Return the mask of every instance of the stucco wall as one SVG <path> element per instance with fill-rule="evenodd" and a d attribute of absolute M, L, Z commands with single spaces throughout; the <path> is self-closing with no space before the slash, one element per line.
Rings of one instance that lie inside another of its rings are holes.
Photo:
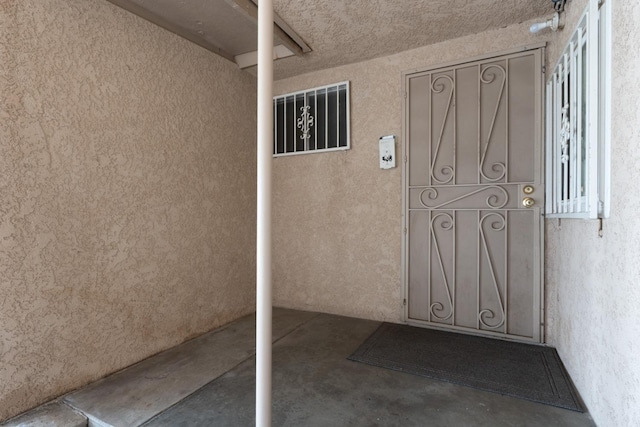
<path fill-rule="evenodd" d="M 277 305 L 392 321 L 402 320 L 401 249 L 401 170 L 381 171 L 377 163 L 377 140 L 381 135 L 396 134 L 401 148 L 402 112 L 401 72 L 545 40 L 550 67 L 554 65 L 583 12 L 588 0 L 573 0 L 567 7 L 565 30 L 555 33 L 547 31 L 535 36 L 529 35 L 527 23 L 422 48 L 374 60 L 276 81 L 276 93 L 284 93 L 345 80 L 351 80 L 351 123 L 352 151 L 306 155 L 275 159 L 275 190 L 274 298 Z M 634 2 L 614 1 L 613 66 L 612 217 L 604 222 L 604 238 L 597 237 L 598 221 L 546 220 L 546 331 L 548 344 L 556 346 L 598 426 L 632 426 L 640 424 L 640 341 L 637 336 L 640 319 L 640 237 L 640 167 L 640 107 L 636 100 L 640 97 L 640 59 L 637 54 L 637 44 L 640 39 L 640 6 Z"/>
<path fill-rule="evenodd" d="M 532 36 L 528 30 L 529 22 L 400 53 L 391 56 L 276 81 L 275 90 L 279 94 L 347 80 L 351 81 L 351 150 L 347 151 L 276 158 L 274 164 L 274 299 L 276 305 L 301 309 L 315 310 L 371 319 L 401 322 L 403 316 L 401 272 L 402 220 L 402 174 L 400 164 L 393 170 L 380 170 L 378 160 L 378 140 L 380 136 L 394 134 L 397 138 L 397 155 L 402 152 L 402 72 L 545 41 L 545 35 Z"/>
<path fill-rule="evenodd" d="M 627 427 L 640 425 L 640 340 L 638 336 L 640 321 L 640 166 L 640 106 L 638 102 L 640 95 L 640 59 L 637 46 L 640 41 L 640 3 L 631 1 L 613 0 L 612 157 L 612 193 L 611 218 L 603 221 L 604 235 L 598 238 L 598 221 L 559 220 L 547 220 L 547 275 L 548 339 L 557 349 L 599 427 Z M 567 7 L 567 28 L 557 35 L 557 50 L 550 58 L 552 65 L 556 62 L 561 48 L 565 45 L 586 5 L 587 0 L 574 0 Z"/>
<path fill-rule="evenodd" d="M 215 55 L 118 8 L 103 0 L 3 0 L 0 4 L 0 420 L 248 313 L 253 310 L 255 207 L 255 79 Z"/>

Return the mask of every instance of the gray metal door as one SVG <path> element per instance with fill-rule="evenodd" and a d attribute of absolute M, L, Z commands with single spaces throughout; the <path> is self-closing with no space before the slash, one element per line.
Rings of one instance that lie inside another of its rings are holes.
<path fill-rule="evenodd" d="M 405 252 L 406 320 L 411 324 L 535 342 L 542 342 L 542 216 L 544 199 L 542 165 L 542 125 L 541 120 L 542 48 L 407 74 L 405 78 L 406 101 L 405 110 Z"/>

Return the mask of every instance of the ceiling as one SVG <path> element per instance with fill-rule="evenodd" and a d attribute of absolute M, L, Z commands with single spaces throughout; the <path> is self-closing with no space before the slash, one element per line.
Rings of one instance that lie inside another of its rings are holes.
<path fill-rule="evenodd" d="M 274 77 L 280 79 L 308 72 L 366 60 L 493 29 L 541 17 L 549 17 L 553 12 L 553 3 L 549 0 L 321 0 L 273 0 L 278 33 L 274 34 L 274 45 L 280 45 L 278 59 L 275 64 Z M 255 51 L 257 47 L 257 33 L 254 0 L 108 0 L 245 67 L 255 63 Z"/>

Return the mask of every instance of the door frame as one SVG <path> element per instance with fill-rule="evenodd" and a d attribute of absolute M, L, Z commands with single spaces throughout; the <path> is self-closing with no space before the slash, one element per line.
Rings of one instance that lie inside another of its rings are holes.
<path fill-rule="evenodd" d="M 539 79 L 536 84 L 540 85 L 540 96 L 535 100 L 540 122 L 536 128 L 538 149 L 537 151 L 542 181 L 545 177 L 545 140 L 544 126 L 545 127 L 544 104 L 546 76 L 546 41 L 509 49 L 485 54 L 407 70 L 402 72 L 402 92 L 403 96 L 402 119 L 402 222 L 401 269 L 401 278 L 403 290 L 403 322 L 410 325 L 425 327 L 423 323 L 413 322 L 409 319 L 408 246 L 409 246 L 408 225 L 408 176 L 407 172 L 408 160 L 409 99 L 408 94 L 408 81 L 415 74 L 434 71 L 443 68 L 485 60 L 528 51 L 540 50 L 542 67 Z M 538 258 L 539 271 L 533 273 L 538 276 L 540 285 L 539 294 L 535 296 L 539 303 L 539 317 L 540 323 L 539 340 L 517 340 L 511 337 L 495 335 L 491 337 L 505 340 L 520 341 L 542 344 L 546 343 L 546 314 L 544 262 L 545 258 L 545 238 L 544 234 L 545 224 L 544 210 L 541 210 L 538 234 L 539 238 L 539 249 L 534 256 Z M 466 334 L 488 336 L 485 334 L 477 333 L 472 330 L 460 330 L 455 332 Z M 451 331 L 451 328 L 439 328 L 437 324 L 430 323 L 429 328 Z M 541 188 L 544 193 L 545 187 L 544 182 Z"/>

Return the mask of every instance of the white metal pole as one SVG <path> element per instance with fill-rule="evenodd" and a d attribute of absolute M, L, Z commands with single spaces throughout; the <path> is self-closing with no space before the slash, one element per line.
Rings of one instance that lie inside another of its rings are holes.
<path fill-rule="evenodd" d="M 271 242 L 271 198 L 273 131 L 273 109 L 272 105 L 273 91 L 273 0 L 260 0 L 258 11 L 258 72 L 257 121 L 257 208 L 256 283 L 257 290 L 256 311 L 256 427 L 271 427 L 272 396 L 272 319 Z"/>

